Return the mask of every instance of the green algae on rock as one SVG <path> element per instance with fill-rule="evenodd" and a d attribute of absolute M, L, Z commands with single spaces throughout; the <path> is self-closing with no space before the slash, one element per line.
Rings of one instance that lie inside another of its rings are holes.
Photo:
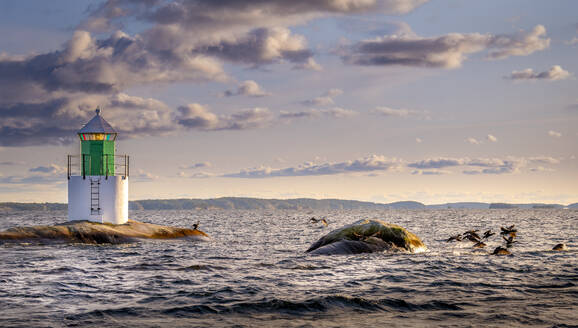
<path fill-rule="evenodd" d="M 209 239 L 208 235 L 202 231 L 194 229 L 164 226 L 130 220 L 124 224 L 119 224 L 99 223 L 87 221 L 71 221 L 64 223 L 46 226 L 16 227 L 0 232 L 0 241 L 5 241 L 9 240 L 14 241 L 58 241 L 97 244 L 103 244 L 107 243 L 114 244 L 130 242 L 135 239 L 165 239 L 188 238 L 198 240 Z"/>
<path fill-rule="evenodd" d="M 353 254 L 386 251 L 405 251 L 413 253 L 424 251 L 426 247 L 423 243 L 416 235 L 397 225 L 389 223 L 376 219 L 364 219 L 335 230 L 322 237 L 309 248 L 306 252 L 316 254 Z"/>

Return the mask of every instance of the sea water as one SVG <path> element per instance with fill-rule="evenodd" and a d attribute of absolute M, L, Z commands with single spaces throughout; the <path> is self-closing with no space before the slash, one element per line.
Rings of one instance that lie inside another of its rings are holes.
<path fill-rule="evenodd" d="M 455 327 L 504 326 L 567 327 L 578 325 L 578 211 L 545 209 L 525 210 L 436 210 L 235 211 L 230 210 L 176 211 L 131 211 L 130 217 L 138 221 L 186 227 L 200 220 L 200 228 L 213 238 L 206 243 L 187 240 L 143 240 L 117 245 L 0 243 L 0 327 L 219 327 L 223 326 L 246 327 Z M 421 238 L 429 250 L 421 254 L 381 253 L 353 255 L 315 256 L 304 253 L 310 244 L 329 231 L 364 218 L 378 218 L 404 227 Z M 489 238 L 486 249 L 474 249 L 471 242 L 447 243 L 447 237 L 472 229 L 499 231 L 500 226 L 513 225 L 518 229 L 517 242 L 511 248 L 511 256 L 490 256 L 490 251 L 504 243 L 499 233 Z M 0 214 L 0 231 L 15 226 L 47 225 L 66 221 L 66 212 L 16 212 Z M 556 252 L 550 250 L 557 243 L 566 243 L 570 251 Z M 329 226 L 308 223 L 311 217 L 328 219 Z"/>

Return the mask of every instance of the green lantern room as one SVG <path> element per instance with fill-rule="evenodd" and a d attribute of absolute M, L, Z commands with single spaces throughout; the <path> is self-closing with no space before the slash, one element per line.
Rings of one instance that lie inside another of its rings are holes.
<path fill-rule="evenodd" d="M 82 175 L 95 176 L 115 176 L 115 141 L 118 134 L 111 125 L 100 116 L 100 109 L 96 109 L 96 114 L 83 128 L 78 131 L 78 135 L 81 141 L 81 155 L 80 162 Z"/>

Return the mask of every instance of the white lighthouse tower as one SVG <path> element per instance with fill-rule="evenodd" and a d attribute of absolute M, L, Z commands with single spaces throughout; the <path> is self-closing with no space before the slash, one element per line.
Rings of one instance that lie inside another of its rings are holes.
<path fill-rule="evenodd" d="M 68 216 L 70 221 L 77 220 L 87 220 L 102 223 L 122 224 L 128 222 L 128 193 L 129 157 L 125 155 L 115 155 L 115 142 L 117 133 L 108 122 L 104 120 L 100 114 L 100 109 L 96 109 L 96 115 L 81 129 L 77 133 L 80 139 L 80 155 L 68 155 Z"/>

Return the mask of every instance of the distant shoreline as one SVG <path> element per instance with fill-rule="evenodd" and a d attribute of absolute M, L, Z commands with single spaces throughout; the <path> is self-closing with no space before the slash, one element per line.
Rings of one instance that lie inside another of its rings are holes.
<path fill-rule="evenodd" d="M 557 209 L 568 208 L 573 209 L 578 208 L 578 203 L 565 205 L 561 204 L 529 203 L 520 204 L 506 203 L 461 202 L 427 205 L 414 201 L 404 201 L 389 203 L 377 203 L 351 200 L 298 198 L 294 199 L 267 199 L 236 197 L 224 197 L 211 199 L 166 199 L 129 201 L 130 210 L 191 210 L 214 209 L 246 209 L 289 210 L 328 210 L 351 209 L 477 209 L 511 209 L 515 208 L 536 209 Z M 0 212 L 7 212 L 25 210 L 67 210 L 67 203 L 39 203 L 1 202 L 0 207 Z"/>

